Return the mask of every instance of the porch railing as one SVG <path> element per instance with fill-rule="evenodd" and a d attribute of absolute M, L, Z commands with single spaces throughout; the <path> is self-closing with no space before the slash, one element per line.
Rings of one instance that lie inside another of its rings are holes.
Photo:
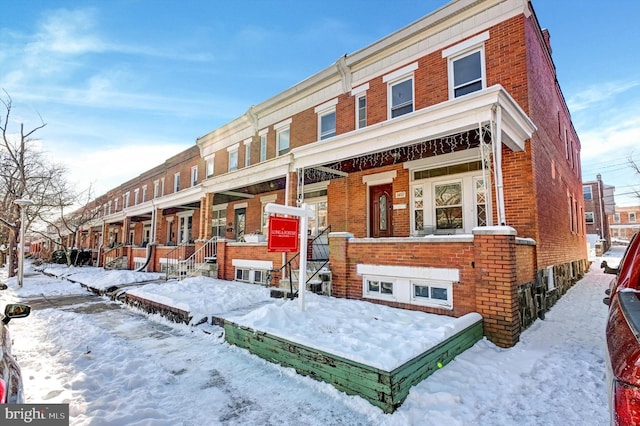
<path fill-rule="evenodd" d="M 192 276 L 205 271 L 210 271 L 212 266 L 217 263 L 217 243 L 218 237 L 213 237 L 202 246 L 196 250 L 189 257 L 178 263 L 179 271 L 178 278 L 181 279 L 187 276 Z"/>
<path fill-rule="evenodd" d="M 167 253 L 166 258 L 166 275 L 167 279 L 170 277 L 179 278 L 182 273 L 181 263 L 190 257 L 195 251 L 195 246 L 192 244 L 182 243 L 177 245 L 174 249 Z"/>
<path fill-rule="evenodd" d="M 118 263 L 118 262 L 122 260 L 124 256 L 124 244 L 117 244 L 112 247 L 105 249 L 104 254 L 104 263 L 103 265 L 104 269 L 114 269 Z"/>

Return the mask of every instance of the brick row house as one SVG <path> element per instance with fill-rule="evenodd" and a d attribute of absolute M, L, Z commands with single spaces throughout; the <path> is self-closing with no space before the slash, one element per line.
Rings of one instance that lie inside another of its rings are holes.
<path fill-rule="evenodd" d="M 548 32 L 540 27 L 530 2 L 525 0 L 456 0 L 369 46 L 343 57 L 300 83 L 249 109 L 245 114 L 197 139 L 194 146 L 95 200 L 99 216 L 85 231 L 87 244 L 99 250 L 102 265 L 123 257 L 127 268 L 146 266 L 147 271 L 163 271 L 176 251 L 184 256 L 214 244 L 217 278 L 234 279 L 282 287 L 288 271 L 270 274 L 287 263 L 294 254 L 269 253 L 264 239 L 268 232 L 266 204 L 305 205 L 314 213 L 309 220 L 309 237 L 328 248 L 328 264 L 322 267 L 331 285 L 321 291 L 335 297 L 361 299 L 405 309 L 455 316 L 474 311 L 483 314 L 485 335 L 501 346 L 515 345 L 522 329 L 536 319 L 584 273 L 587 267 L 585 216 L 580 167 L 580 143 L 556 77 Z"/>
<path fill-rule="evenodd" d="M 588 244 L 592 247 L 600 241 L 602 253 L 606 252 L 611 245 L 611 235 L 608 217 L 615 212 L 615 204 L 614 197 L 615 187 L 604 183 L 600 174 L 597 174 L 595 181 L 591 181 L 583 182 L 583 193 L 585 209 L 585 220 Z"/>
<path fill-rule="evenodd" d="M 607 219 L 611 230 L 612 238 L 625 241 L 630 241 L 631 238 L 635 233 L 640 232 L 640 206 L 622 206 L 624 207 L 615 206 L 615 212 L 609 214 Z"/>

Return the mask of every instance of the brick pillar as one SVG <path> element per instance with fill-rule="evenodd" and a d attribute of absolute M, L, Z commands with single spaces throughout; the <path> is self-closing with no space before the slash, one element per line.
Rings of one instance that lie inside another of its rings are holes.
<path fill-rule="evenodd" d="M 348 288 L 350 264 L 348 257 L 348 240 L 353 237 L 353 234 L 346 232 L 333 232 L 329 234 L 329 257 L 332 274 L 332 296 L 344 298 L 348 298 Z"/>
<path fill-rule="evenodd" d="M 297 200 L 298 180 L 298 176 L 297 172 L 290 172 L 288 176 L 289 182 L 289 201 L 287 205 L 297 207 Z"/>
<path fill-rule="evenodd" d="M 226 279 L 226 255 L 227 241 L 224 239 L 219 239 L 216 244 L 217 244 L 216 259 L 217 257 L 217 278 L 225 280 Z"/>
<path fill-rule="evenodd" d="M 198 238 L 202 240 L 207 241 L 212 238 L 212 225 L 213 205 L 214 193 L 207 193 L 200 201 L 200 220 L 199 233 Z"/>
<path fill-rule="evenodd" d="M 475 269 L 477 274 L 476 299 L 476 311 L 482 315 L 485 335 L 495 344 L 502 347 L 511 347 L 518 342 L 521 330 L 520 325 L 517 291 L 517 277 L 515 229 L 507 226 L 496 226 L 492 227 L 478 227 L 473 230 L 474 237 Z"/>

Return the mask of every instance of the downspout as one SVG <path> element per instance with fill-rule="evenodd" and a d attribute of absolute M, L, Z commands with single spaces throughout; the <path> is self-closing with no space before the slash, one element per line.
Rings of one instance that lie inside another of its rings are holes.
<path fill-rule="evenodd" d="M 504 191 L 502 169 L 502 148 L 501 125 L 501 118 L 502 114 L 500 105 L 494 104 L 493 108 L 495 115 L 495 128 L 496 126 L 495 135 L 492 133 L 492 141 L 494 152 L 494 172 L 498 212 L 498 224 L 502 226 L 506 225 L 504 198 Z"/>
<path fill-rule="evenodd" d="M 604 234 L 605 228 L 604 229 L 603 212 L 602 206 L 604 203 L 604 198 L 601 186 L 601 176 L 599 173 L 597 177 L 598 188 L 598 192 L 600 216 L 600 226 L 601 234 L 600 238 L 602 239 L 606 239 Z"/>

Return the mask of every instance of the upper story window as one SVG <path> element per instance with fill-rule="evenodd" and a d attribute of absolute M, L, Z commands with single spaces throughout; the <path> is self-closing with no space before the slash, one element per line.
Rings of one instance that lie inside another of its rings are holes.
<path fill-rule="evenodd" d="M 174 174 L 174 183 L 173 188 L 174 192 L 178 192 L 180 189 L 180 172 L 178 172 Z"/>
<path fill-rule="evenodd" d="M 289 152 L 290 146 L 290 126 L 292 119 L 290 118 L 273 126 L 276 131 L 277 157 L 283 155 Z"/>
<path fill-rule="evenodd" d="M 315 108 L 315 111 L 318 116 L 318 140 L 326 139 L 336 135 L 336 106 L 339 99 L 336 98 Z"/>
<path fill-rule="evenodd" d="M 140 190 L 139 189 L 135 189 L 134 192 L 134 205 L 137 205 L 139 202 L 139 194 Z"/>
<path fill-rule="evenodd" d="M 198 166 L 196 165 L 197 166 L 192 166 L 191 171 L 191 186 L 193 186 L 197 185 L 198 177 Z"/>
<path fill-rule="evenodd" d="M 634 212 L 630 212 L 629 215 L 629 223 L 635 223 L 636 221 L 636 213 Z"/>
<path fill-rule="evenodd" d="M 123 195 L 123 208 L 128 208 L 130 204 L 130 192 L 127 192 L 127 193 Z"/>
<path fill-rule="evenodd" d="M 215 155 L 211 155 L 211 156 L 205 158 L 206 174 L 206 178 L 212 177 L 214 174 L 214 161 Z"/>
<path fill-rule="evenodd" d="M 227 148 L 228 154 L 229 152 L 228 170 L 229 172 L 234 171 L 238 169 L 238 155 L 239 143 Z"/>
<path fill-rule="evenodd" d="M 115 198 L 114 201 L 114 213 L 118 212 L 118 203 L 119 205 L 118 200 L 119 202 L 118 198 Z"/>
<path fill-rule="evenodd" d="M 147 198 L 147 185 L 144 185 L 142 188 L 142 197 L 141 201 L 142 203 L 146 202 Z"/>
<path fill-rule="evenodd" d="M 160 183 L 157 179 L 155 182 L 154 180 L 154 192 L 153 196 L 154 198 L 158 198 L 160 195 Z"/>
<path fill-rule="evenodd" d="M 614 213 L 614 223 L 620 223 L 621 219 L 620 213 Z"/>
<path fill-rule="evenodd" d="M 588 224 L 593 224 L 594 222 L 594 212 L 585 212 L 585 222 Z"/>
<path fill-rule="evenodd" d="M 369 87 L 369 83 L 367 83 L 353 89 L 351 93 L 355 98 L 355 119 L 356 129 L 363 128 L 367 126 L 367 101 L 366 92 Z"/>
<path fill-rule="evenodd" d="M 249 167 L 251 164 L 251 145 L 252 139 L 250 138 L 244 141 L 245 151 L 245 167 Z"/>
<path fill-rule="evenodd" d="M 477 91 L 482 90 L 486 85 L 486 80 L 484 58 L 484 42 L 489 39 L 489 32 L 484 32 L 442 51 L 442 58 L 448 58 L 449 92 L 450 98 L 456 98 Z"/>
<path fill-rule="evenodd" d="M 587 185 L 583 186 L 583 191 L 584 199 L 585 201 L 589 201 L 593 199 L 592 194 L 592 188 L 590 185 Z"/>
<path fill-rule="evenodd" d="M 388 83 L 388 104 L 389 108 L 388 117 L 394 118 L 414 111 L 414 77 L 413 72 L 419 67 L 415 62 L 383 77 L 383 82 Z"/>
<path fill-rule="evenodd" d="M 259 161 L 262 162 L 266 161 L 267 157 L 267 128 L 259 133 L 260 141 L 260 157 Z"/>

